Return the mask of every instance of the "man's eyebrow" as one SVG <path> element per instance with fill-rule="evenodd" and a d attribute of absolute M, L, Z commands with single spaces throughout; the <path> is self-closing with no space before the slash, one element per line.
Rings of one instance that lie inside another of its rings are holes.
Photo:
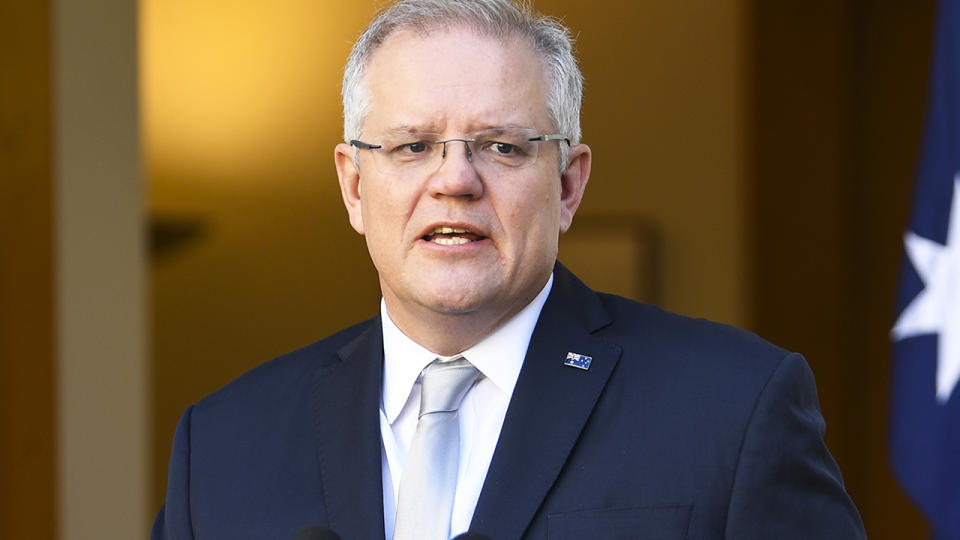
<path fill-rule="evenodd" d="M 536 130 L 536 128 L 531 125 L 527 125 L 510 122 L 511 123 L 492 125 L 485 125 L 470 132 L 473 133 L 479 133 L 481 132 L 489 134 L 498 134 L 513 130 Z"/>
<path fill-rule="evenodd" d="M 431 124 L 425 125 L 401 124 L 396 126 L 389 128 L 383 133 L 387 136 L 392 136 L 418 134 L 433 134 L 438 135 L 444 132 L 436 126 Z M 496 134 L 513 129 L 530 129 L 529 127 L 514 123 L 493 125 L 489 123 L 481 126 L 477 129 L 473 129 L 468 133 L 492 133 Z"/>
<path fill-rule="evenodd" d="M 507 124 L 505 125 L 491 125 L 483 127 L 474 131 L 475 132 L 495 133 L 496 134 L 502 133 L 509 130 L 524 129 L 529 129 L 529 128 L 515 124 Z"/>
<path fill-rule="evenodd" d="M 403 124 L 390 128 L 385 131 L 385 134 L 390 135 L 418 134 L 421 133 L 439 133 L 434 126 L 420 126 Z"/>

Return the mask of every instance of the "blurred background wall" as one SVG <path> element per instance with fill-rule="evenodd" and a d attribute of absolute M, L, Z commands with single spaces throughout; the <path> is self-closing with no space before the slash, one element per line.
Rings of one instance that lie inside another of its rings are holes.
<path fill-rule="evenodd" d="M 150 497 L 150 436 L 146 293 L 148 281 L 140 152 L 137 80 L 137 4 L 121 0 L 99 0 L 91 2 L 0 2 L 0 266 L 0 518 L 1 538 L 142 538 L 154 506 Z"/>
<path fill-rule="evenodd" d="M 145 531 L 162 498 L 173 427 L 184 408 L 256 364 L 375 314 L 379 297 L 376 278 L 362 242 L 345 221 L 331 158 L 340 136 L 339 79 L 348 47 L 378 7 L 373 3 L 141 0 L 135 14 L 130 3 L 101 0 L 81 14 L 54 2 L 0 6 L 0 123 L 0 221 L 0 410 L 4 411 L 0 463 L 14 474 L 0 475 L 0 537 L 76 538 L 131 537 L 110 517 L 110 500 L 128 506 L 133 529 Z M 885 429 L 889 365 L 888 346 L 898 257 L 922 123 L 931 41 L 933 3 L 764 0 L 598 2 L 538 0 L 538 10 L 564 18 L 576 34 L 586 88 L 583 116 L 584 140 L 595 149 L 595 171 L 574 228 L 613 221 L 642 223 L 652 250 L 656 300 L 668 309 L 743 326 L 808 357 L 818 381 L 831 446 L 873 538 L 921 537 L 925 526 L 896 487 L 887 467 Z M 95 160 L 78 161 L 63 153 L 64 139 L 86 141 Z M 103 282 L 125 284 L 111 295 L 70 295 Z M 74 446 L 83 433 L 97 434 L 96 441 Z M 76 342 L 77 328 L 100 339 Z M 65 507 L 90 518 L 79 526 Z M 103 476 L 77 490 L 82 475 Z M 98 445 L 120 455 L 89 455 Z M 560 257 L 578 257 L 576 249 L 563 246 Z"/>

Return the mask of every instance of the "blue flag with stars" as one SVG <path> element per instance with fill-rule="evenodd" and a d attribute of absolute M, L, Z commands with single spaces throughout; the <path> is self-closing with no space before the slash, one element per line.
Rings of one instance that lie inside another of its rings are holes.
<path fill-rule="evenodd" d="M 912 214 L 905 235 L 896 321 L 891 333 L 894 357 L 891 420 L 891 456 L 895 472 L 903 488 L 929 519 L 937 539 L 960 539 L 960 392 L 956 389 L 960 374 L 960 0 L 942 0 L 938 8 L 935 49 L 926 119 L 926 129 L 915 181 Z"/>

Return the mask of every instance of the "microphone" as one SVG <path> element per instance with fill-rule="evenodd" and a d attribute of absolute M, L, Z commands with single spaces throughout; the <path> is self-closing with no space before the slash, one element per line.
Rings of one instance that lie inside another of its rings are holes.
<path fill-rule="evenodd" d="M 340 536 L 329 528 L 316 526 L 310 526 L 297 531 L 293 536 L 291 540 L 342 540 Z"/>
<path fill-rule="evenodd" d="M 454 537 L 454 540 L 492 540 L 486 535 L 481 533 L 475 532 L 466 532 Z"/>

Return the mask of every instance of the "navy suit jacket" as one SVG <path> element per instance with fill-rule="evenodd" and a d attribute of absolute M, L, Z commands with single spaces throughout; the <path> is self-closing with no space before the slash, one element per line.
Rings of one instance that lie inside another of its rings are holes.
<path fill-rule="evenodd" d="M 470 527 L 494 540 L 614 538 L 675 539 L 844 539 L 865 537 L 858 512 L 846 493 L 839 472 L 822 439 L 824 427 L 812 374 L 803 358 L 732 327 L 675 315 L 652 306 L 592 291 L 558 263 L 552 289 L 533 334 Z M 188 409 L 177 426 L 170 464 L 166 503 L 156 519 L 152 539 L 286 539 L 307 526 L 327 526 L 347 540 L 383 539 L 383 525 L 379 415 L 383 351 L 381 325 L 377 317 L 256 368 Z M 569 351 L 592 357 L 588 370 L 563 365 Z"/>

